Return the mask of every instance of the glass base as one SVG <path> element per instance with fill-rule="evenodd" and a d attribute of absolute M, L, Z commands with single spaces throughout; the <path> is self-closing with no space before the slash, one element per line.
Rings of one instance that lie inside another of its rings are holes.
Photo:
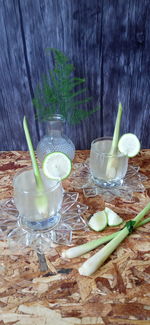
<path fill-rule="evenodd" d="M 88 158 L 84 163 L 78 163 L 74 164 L 72 173 L 70 177 L 71 182 L 72 186 L 76 189 L 82 189 L 83 193 L 86 198 L 93 197 L 98 195 L 103 198 L 105 202 L 110 202 L 116 198 L 116 197 L 121 198 L 125 201 L 130 202 L 135 202 L 136 198 L 134 200 L 134 192 L 144 192 L 145 188 L 143 182 L 147 180 L 147 177 L 139 172 L 140 167 L 136 166 L 132 166 L 128 165 L 128 169 L 126 174 L 123 180 L 121 178 L 121 183 L 115 181 L 113 185 L 112 181 L 110 186 L 109 182 L 105 182 L 104 180 L 98 180 L 93 178 L 90 171 L 89 162 Z"/>
<path fill-rule="evenodd" d="M 34 231 L 41 231 L 45 230 L 52 229 L 57 226 L 60 221 L 61 217 L 61 216 L 58 212 L 58 214 L 45 219 L 40 221 L 28 221 L 24 218 L 21 218 L 20 216 L 20 224 L 23 228 L 28 229 L 30 229 Z"/>
<path fill-rule="evenodd" d="M 37 231 L 33 231 L 22 228 L 18 222 L 18 227 L 17 227 L 9 232 L 7 239 L 9 248 L 14 252 L 14 251 L 21 252 L 24 248 L 31 247 L 37 252 L 41 254 L 42 253 L 47 251 L 52 247 L 51 232 L 47 230 L 48 231 L 41 232 Z"/>
<path fill-rule="evenodd" d="M 121 186 L 123 183 L 123 179 L 107 181 L 102 179 L 97 178 L 92 175 L 92 179 L 95 184 L 103 188 L 111 188 Z"/>

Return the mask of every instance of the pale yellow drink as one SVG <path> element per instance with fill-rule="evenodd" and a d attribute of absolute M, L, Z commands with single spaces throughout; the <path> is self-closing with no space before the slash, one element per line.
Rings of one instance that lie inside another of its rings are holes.
<path fill-rule="evenodd" d="M 26 226 L 35 230 L 52 229 L 59 222 L 60 218 L 60 211 L 62 203 L 63 197 L 63 191 L 62 186 L 60 181 L 50 180 L 43 175 L 42 170 L 40 170 L 43 182 L 44 187 L 41 193 L 38 189 L 35 182 L 35 178 L 32 169 L 24 169 L 15 176 L 13 184 L 14 186 L 14 197 L 15 203 L 20 215 L 20 219 L 22 224 Z"/>
<path fill-rule="evenodd" d="M 98 185 L 103 186 L 114 186 L 119 185 L 122 183 L 127 171 L 128 165 L 128 157 L 122 154 L 118 151 L 113 155 L 110 154 L 111 146 L 112 142 L 112 138 L 98 138 L 93 141 L 91 145 L 90 156 L 90 169 L 93 179 Z"/>

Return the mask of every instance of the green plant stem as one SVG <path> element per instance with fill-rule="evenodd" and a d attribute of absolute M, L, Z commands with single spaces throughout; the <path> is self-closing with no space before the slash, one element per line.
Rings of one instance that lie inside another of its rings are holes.
<path fill-rule="evenodd" d="M 115 178 L 117 171 L 118 166 L 118 162 L 117 157 L 113 157 L 113 156 L 117 155 L 118 147 L 118 143 L 120 135 L 120 127 L 122 115 L 122 107 L 121 103 L 119 103 L 117 116 L 115 126 L 112 143 L 111 148 L 109 153 L 110 157 L 108 159 L 106 170 L 106 175 L 108 178 L 109 179 Z"/>
<path fill-rule="evenodd" d="M 37 186 L 38 186 L 38 188 L 42 190 L 44 188 L 43 183 L 40 172 L 37 161 L 36 160 L 36 159 L 31 138 L 29 131 L 26 117 L 24 115 L 23 124 L 24 130 L 26 138 L 26 139 L 28 146 L 33 168 L 35 178 Z"/>
<path fill-rule="evenodd" d="M 35 155 L 31 138 L 30 133 L 29 131 L 26 117 L 24 115 L 23 124 L 24 130 L 26 138 L 32 163 L 33 170 L 36 184 L 37 196 L 35 201 L 36 207 L 39 213 L 44 215 L 45 216 L 46 216 L 48 208 L 48 201 L 47 197 L 44 193 L 44 186 L 40 172 L 36 159 Z"/>
<path fill-rule="evenodd" d="M 115 126 L 113 137 L 112 144 L 110 152 L 110 154 L 114 155 L 112 154 L 115 154 L 118 150 L 118 143 L 120 135 L 120 127 L 122 115 L 122 105 L 123 104 L 119 103 L 117 116 Z"/>
<path fill-rule="evenodd" d="M 65 258 L 74 258 L 83 255 L 92 250 L 93 250 L 99 246 L 108 242 L 117 236 L 120 232 L 120 230 L 116 232 L 111 234 L 111 235 L 104 236 L 101 238 L 96 239 L 81 245 L 74 247 L 71 248 L 63 252 L 62 255 Z M 147 218 L 141 221 L 135 225 L 135 228 L 137 228 L 144 225 L 149 222 L 150 222 L 150 217 Z M 124 225 L 125 227 L 125 224 Z"/>
<path fill-rule="evenodd" d="M 86 261 L 79 269 L 79 273 L 82 275 L 88 276 L 94 273 L 107 259 L 119 245 L 129 234 L 129 231 L 126 225 L 112 240 L 99 251 Z M 150 204 L 149 202 L 146 206 L 132 221 L 135 221 L 133 228 L 137 228 L 136 227 L 143 217 L 149 212 L 150 208 Z"/>
<path fill-rule="evenodd" d="M 139 222 L 135 227 L 136 228 L 144 225 L 149 222 L 150 222 L 150 217 L 148 218 L 147 218 Z"/>

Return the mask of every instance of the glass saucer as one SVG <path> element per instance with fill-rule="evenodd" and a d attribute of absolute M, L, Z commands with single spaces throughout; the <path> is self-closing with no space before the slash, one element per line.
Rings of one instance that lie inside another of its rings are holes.
<path fill-rule="evenodd" d="M 73 171 L 71 175 L 71 182 L 72 186 L 76 189 L 83 189 L 83 193 L 85 197 L 94 197 L 98 195 L 102 196 L 103 198 L 106 202 L 110 202 L 116 198 L 116 197 L 120 197 L 126 201 L 132 201 L 133 199 L 133 192 L 144 192 L 145 188 L 142 182 L 146 181 L 147 177 L 139 172 L 139 167 L 130 165 L 129 164 L 127 173 L 121 185 L 115 187 L 105 188 L 101 187 L 94 183 L 94 182 L 91 175 L 89 165 L 89 158 L 83 163 L 78 163 L 74 164 L 73 169 Z"/>
<path fill-rule="evenodd" d="M 12 250 L 19 251 L 28 246 L 33 248 L 39 253 L 49 250 L 53 243 L 67 245 L 71 245 L 72 235 L 72 231 L 83 230 L 87 228 L 86 223 L 82 216 L 87 209 L 88 209 L 87 205 L 82 204 L 77 201 L 79 194 L 75 192 L 64 192 L 64 197 L 62 207 L 60 212 L 61 214 L 61 220 L 57 227 L 50 231 L 49 230 L 41 231 L 27 230 L 23 228 L 20 224 L 19 218 L 19 214 L 14 204 L 13 199 L 3 200 L 0 201 L 0 240 L 8 240 L 8 245 Z"/>

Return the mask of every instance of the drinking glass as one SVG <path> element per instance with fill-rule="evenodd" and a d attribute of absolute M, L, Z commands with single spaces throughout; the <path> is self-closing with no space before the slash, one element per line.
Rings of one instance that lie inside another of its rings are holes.
<path fill-rule="evenodd" d="M 60 210 L 62 205 L 63 197 L 63 191 L 62 186 L 60 181 L 52 180 L 46 178 L 41 170 L 40 170 L 43 183 L 43 189 L 39 190 L 36 184 L 34 174 L 32 169 L 26 168 L 17 173 L 13 180 L 14 194 L 14 200 L 16 207 L 19 211 L 20 223 L 23 228 L 28 228 L 34 231 L 38 230 L 45 230 L 54 228 L 59 222 L 61 217 Z"/>
<path fill-rule="evenodd" d="M 102 187 L 109 187 L 118 186 L 122 184 L 127 171 L 128 165 L 128 157 L 118 151 L 114 154 L 111 154 L 112 137 L 104 137 L 102 138 L 98 138 L 92 141 L 91 145 L 90 156 L 90 171 L 93 179 L 95 183 Z"/>

